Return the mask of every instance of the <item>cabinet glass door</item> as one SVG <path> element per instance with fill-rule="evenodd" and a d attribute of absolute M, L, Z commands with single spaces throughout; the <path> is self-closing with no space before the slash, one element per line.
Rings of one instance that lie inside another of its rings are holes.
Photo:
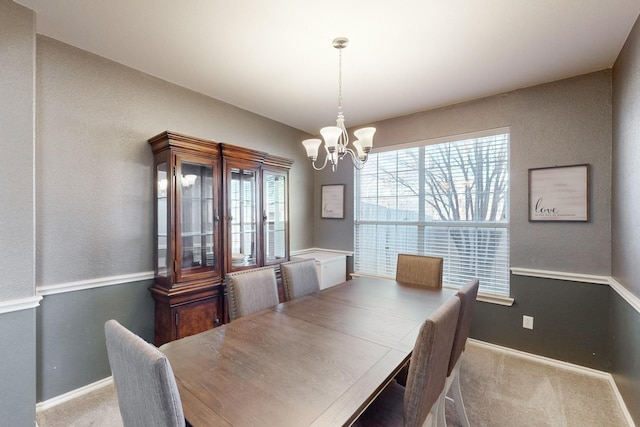
<path fill-rule="evenodd" d="M 155 274 L 157 277 L 166 278 L 170 276 L 171 270 L 169 267 L 169 261 L 171 258 L 169 243 L 168 227 L 169 221 L 169 200 L 168 195 L 169 191 L 169 183 L 167 171 L 167 163 L 163 162 L 156 165 L 156 204 L 157 208 L 156 217 L 156 224 L 157 228 L 156 233 L 156 252 L 157 256 L 156 263 L 156 270 Z"/>
<path fill-rule="evenodd" d="M 231 167 L 230 175 L 229 214 L 231 265 L 232 270 L 240 268 L 257 266 L 258 219 L 257 214 L 257 171 Z"/>
<path fill-rule="evenodd" d="M 179 237 L 179 277 L 197 275 L 209 276 L 216 270 L 217 260 L 217 224 L 218 218 L 214 195 L 214 167 L 210 164 L 202 164 L 182 160 L 179 164 L 179 172 L 176 176 L 176 186 L 180 192 Z"/>
<path fill-rule="evenodd" d="M 282 173 L 267 170 L 263 170 L 263 231 L 264 257 L 265 264 L 276 263 L 287 259 L 287 196 L 286 192 L 287 186 L 287 175 Z"/>

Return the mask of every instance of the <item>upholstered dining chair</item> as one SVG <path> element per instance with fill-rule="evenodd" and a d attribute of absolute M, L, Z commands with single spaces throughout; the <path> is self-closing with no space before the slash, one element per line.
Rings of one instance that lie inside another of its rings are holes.
<path fill-rule="evenodd" d="M 280 264 L 285 295 L 287 301 L 313 293 L 318 292 L 320 288 L 316 267 L 314 259 L 304 259 L 285 262 Z"/>
<path fill-rule="evenodd" d="M 231 320 L 277 305 L 279 301 L 275 271 L 273 267 L 263 267 L 259 268 L 231 273 L 226 274 L 228 296 L 229 316 Z"/>
<path fill-rule="evenodd" d="M 439 257 L 426 256 L 422 255 L 404 254 L 398 254 L 396 273 L 396 281 L 404 283 L 418 285 L 427 287 L 438 288 L 442 288 L 443 264 L 443 259 Z"/>
<path fill-rule="evenodd" d="M 399 426 L 408 427 L 435 426 L 439 398 L 444 387 L 460 306 L 460 300 L 456 297 L 451 297 L 423 323 L 415 344 L 409 369 L 406 387 L 403 387 L 393 380 L 356 421 L 355 425 L 360 427 L 371 426 Z"/>
<path fill-rule="evenodd" d="M 452 350 L 448 366 L 447 377 L 444 390 L 440 399 L 438 413 L 438 427 L 446 427 L 446 418 L 445 414 L 446 396 L 451 388 L 455 408 L 462 427 L 470 427 L 469 422 L 464 405 L 460 388 L 460 380 L 459 376 L 461 357 L 464 351 L 466 342 L 469 334 L 473 312 L 479 286 L 479 279 L 472 279 L 456 293 L 461 302 L 457 325 L 454 337 Z"/>
<path fill-rule="evenodd" d="M 121 416 L 125 427 L 143 427 L 148 426 L 177 427 L 186 425 L 181 401 L 175 378 L 168 359 L 158 349 L 124 327 L 115 320 L 108 320 L 105 324 L 105 333 L 108 359 L 112 372 Z"/>

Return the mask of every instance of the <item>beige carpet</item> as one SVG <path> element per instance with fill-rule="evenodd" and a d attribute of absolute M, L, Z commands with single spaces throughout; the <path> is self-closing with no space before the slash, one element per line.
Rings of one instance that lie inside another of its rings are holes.
<path fill-rule="evenodd" d="M 461 368 L 461 386 L 467 412 L 472 427 L 604 427 L 628 427 L 613 390 L 607 380 L 570 369 L 540 362 L 473 343 L 468 343 Z M 38 427 L 122 427 L 114 387 L 110 385 L 74 400 L 37 413 Z M 448 403 L 446 424 L 450 427 L 460 427 L 452 405 Z"/>
<path fill-rule="evenodd" d="M 473 426 L 484 427 L 514 426 L 523 427 L 590 427 L 624 427 L 628 426 L 610 383 L 605 379 L 566 368 L 539 362 L 517 355 L 469 343 L 461 369 L 461 387 L 469 420 Z"/>

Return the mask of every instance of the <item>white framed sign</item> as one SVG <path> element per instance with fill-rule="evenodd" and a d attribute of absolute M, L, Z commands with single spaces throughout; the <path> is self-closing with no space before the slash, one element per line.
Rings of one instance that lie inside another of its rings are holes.
<path fill-rule="evenodd" d="M 344 219 L 344 184 L 338 184 L 336 185 L 322 185 L 321 202 L 321 217 L 325 218 Z"/>
<path fill-rule="evenodd" d="M 529 221 L 533 222 L 540 221 L 580 221 L 584 222 L 589 221 L 589 164 L 562 166 L 529 169 Z"/>

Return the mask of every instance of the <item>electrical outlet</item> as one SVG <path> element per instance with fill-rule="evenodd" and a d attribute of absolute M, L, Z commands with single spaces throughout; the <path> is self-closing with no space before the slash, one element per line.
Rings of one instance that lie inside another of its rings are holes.
<path fill-rule="evenodd" d="M 523 315 L 523 320 L 522 327 L 528 329 L 533 329 L 533 324 L 534 318 L 531 316 Z"/>

